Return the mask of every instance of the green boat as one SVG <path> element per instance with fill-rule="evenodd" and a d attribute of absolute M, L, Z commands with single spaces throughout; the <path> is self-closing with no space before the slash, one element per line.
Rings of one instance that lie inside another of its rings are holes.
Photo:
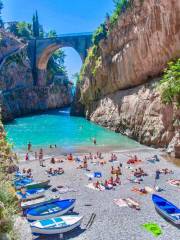
<path fill-rule="evenodd" d="M 15 185 L 15 187 L 17 190 L 23 188 L 21 187 L 25 187 L 27 190 L 30 189 L 43 188 L 47 188 L 50 182 L 50 180 L 46 180 L 44 181 L 34 182 L 26 184 Z"/>

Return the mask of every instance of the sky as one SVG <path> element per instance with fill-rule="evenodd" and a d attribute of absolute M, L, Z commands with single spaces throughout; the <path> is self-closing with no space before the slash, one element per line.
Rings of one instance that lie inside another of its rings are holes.
<path fill-rule="evenodd" d="M 4 6 L 3 10 L 2 15 L 4 22 L 13 21 L 22 21 L 31 22 L 33 13 L 37 10 L 38 12 L 40 22 L 43 26 L 45 31 L 54 30 L 59 34 L 71 33 L 90 32 L 95 31 L 98 26 L 104 21 L 106 13 L 112 14 L 113 8 L 113 0 L 3 0 Z M 70 48 L 64 48 L 66 56 L 65 62 L 68 72 L 70 79 L 72 75 L 80 70 L 82 63 L 80 57 L 76 51 Z"/>

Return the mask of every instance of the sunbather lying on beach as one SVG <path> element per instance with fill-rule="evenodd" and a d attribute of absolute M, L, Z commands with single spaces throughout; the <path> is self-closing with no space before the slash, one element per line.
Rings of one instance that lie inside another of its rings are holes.
<path fill-rule="evenodd" d="M 102 165 L 106 164 L 106 161 L 102 159 L 100 161 L 99 159 L 99 164 Z"/>
<path fill-rule="evenodd" d="M 135 156 L 130 158 L 127 162 L 127 164 L 136 164 L 142 162 L 142 160 L 138 159 L 136 155 Z"/>
<path fill-rule="evenodd" d="M 47 170 L 47 173 L 50 175 L 60 175 L 64 173 L 64 172 L 63 168 L 59 168 L 57 169 L 49 168 L 51 169 Z"/>
<path fill-rule="evenodd" d="M 64 162 L 64 161 L 60 159 L 55 159 L 53 156 L 50 161 L 50 163 L 55 164 L 56 163 L 60 163 Z"/>
<path fill-rule="evenodd" d="M 135 187 L 131 190 L 134 192 L 136 192 L 142 195 L 149 193 L 144 189 L 146 188 L 139 188 Z"/>
<path fill-rule="evenodd" d="M 161 168 L 160 173 L 166 174 L 164 175 L 169 174 L 173 174 L 173 171 L 168 169 L 169 168 L 164 168 L 166 169 L 162 169 Z"/>
<path fill-rule="evenodd" d="M 144 172 L 142 168 L 137 168 L 139 169 L 135 169 L 134 174 L 135 178 L 136 177 L 148 176 L 148 174 Z"/>
<path fill-rule="evenodd" d="M 174 186 L 180 187 L 180 179 L 172 179 L 168 180 L 168 183 Z"/>

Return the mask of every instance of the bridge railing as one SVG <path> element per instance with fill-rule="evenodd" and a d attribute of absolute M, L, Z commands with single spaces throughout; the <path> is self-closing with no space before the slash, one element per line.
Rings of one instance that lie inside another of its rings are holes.
<path fill-rule="evenodd" d="M 61 38 L 66 37 L 72 37 L 87 36 L 91 36 L 94 34 L 91 32 L 86 32 L 82 33 L 74 33 L 64 34 L 60 34 L 56 36 L 52 37 L 48 37 L 44 36 L 46 37 L 33 38 L 30 40 L 35 39 L 39 40 L 44 39 L 52 39 L 59 38 L 63 37 Z"/>

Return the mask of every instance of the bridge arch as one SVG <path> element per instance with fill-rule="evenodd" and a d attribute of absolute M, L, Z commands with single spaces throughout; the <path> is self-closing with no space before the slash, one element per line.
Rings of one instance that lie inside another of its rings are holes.
<path fill-rule="evenodd" d="M 31 42 L 31 49 L 33 45 L 34 46 L 34 52 L 35 56 L 30 59 L 34 59 L 33 64 L 35 83 L 37 85 L 42 86 L 46 84 L 46 70 L 48 61 L 51 56 L 57 49 L 65 47 L 70 47 L 76 50 L 80 56 L 83 63 L 87 55 L 87 52 L 90 47 L 92 43 L 92 33 L 83 33 L 79 34 L 71 34 L 61 35 L 57 37 L 49 38 L 38 39 L 34 40 L 33 44 Z"/>

